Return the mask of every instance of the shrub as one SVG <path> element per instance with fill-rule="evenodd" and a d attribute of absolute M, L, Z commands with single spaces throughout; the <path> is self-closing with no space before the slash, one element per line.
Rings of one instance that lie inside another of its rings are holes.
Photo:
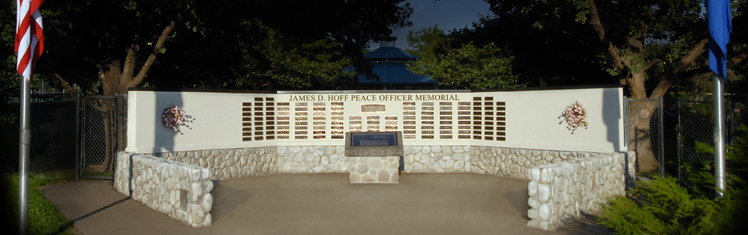
<path fill-rule="evenodd" d="M 640 186 L 632 191 L 633 198 L 622 196 L 616 196 L 607 204 L 603 205 L 603 211 L 600 217 L 600 223 L 615 230 L 618 234 L 713 234 L 720 208 L 717 202 L 704 197 L 692 197 L 686 189 L 677 184 L 675 178 L 657 178 L 648 182 L 642 182 Z"/>
<path fill-rule="evenodd" d="M 643 182 L 627 196 L 620 195 L 612 197 L 607 204 L 602 205 L 602 212 L 599 218 L 600 223 L 614 230 L 620 234 L 742 234 L 745 221 L 748 221 L 748 196 L 745 191 L 748 186 L 745 179 L 748 175 L 748 128 L 744 125 L 739 128 L 743 133 L 735 139 L 727 154 L 727 185 L 724 197 L 714 198 L 714 181 L 712 161 L 704 162 L 701 166 L 687 168 L 689 177 L 686 183 L 679 184 L 674 178 L 656 178 L 651 181 Z M 701 144 L 700 149 L 713 152 L 708 145 Z"/>

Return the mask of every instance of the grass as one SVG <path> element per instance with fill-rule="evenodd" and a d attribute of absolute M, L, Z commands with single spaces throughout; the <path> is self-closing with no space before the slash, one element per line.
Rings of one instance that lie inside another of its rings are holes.
<path fill-rule="evenodd" d="M 28 234 L 76 234 L 75 230 L 71 224 L 71 220 L 66 217 L 50 202 L 45 198 L 39 188 L 41 186 L 71 181 L 73 178 L 72 172 L 53 172 L 41 174 L 33 174 L 29 176 Z M 3 220 L 3 223 L 9 223 L 5 227 L 7 231 L 18 232 L 18 216 L 19 208 L 18 204 L 19 192 L 19 178 L 18 174 L 9 175 L 5 174 L 0 177 L 2 181 L 0 184 L 2 192 L 3 212 L 8 219 Z"/>

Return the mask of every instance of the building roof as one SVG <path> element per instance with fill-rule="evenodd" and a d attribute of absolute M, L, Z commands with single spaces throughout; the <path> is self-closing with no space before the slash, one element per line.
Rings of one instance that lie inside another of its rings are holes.
<path fill-rule="evenodd" d="M 379 47 L 379 48 L 366 54 L 364 57 L 368 59 L 375 60 L 390 60 L 388 59 L 397 60 L 416 60 L 420 58 L 402 50 L 398 48 L 394 47 Z"/>
<path fill-rule="evenodd" d="M 428 76 L 415 74 L 408 70 L 405 62 L 386 62 L 382 63 L 372 63 L 372 72 L 378 76 L 380 80 L 368 79 L 363 75 L 358 75 L 358 82 L 362 84 L 420 84 L 424 85 L 429 84 L 436 84 L 437 81 Z"/>
<path fill-rule="evenodd" d="M 385 85 L 389 84 L 398 85 L 426 85 L 437 84 L 437 81 L 428 76 L 415 74 L 407 69 L 407 62 L 420 59 L 420 58 L 393 46 L 395 44 L 382 43 L 379 48 L 368 53 L 364 57 L 371 61 L 372 69 L 372 73 L 376 74 L 379 78 L 378 80 L 372 79 L 368 79 L 363 75 L 358 75 L 358 81 L 360 84 L 375 85 Z M 355 67 L 349 67 L 345 71 L 355 71 Z"/>

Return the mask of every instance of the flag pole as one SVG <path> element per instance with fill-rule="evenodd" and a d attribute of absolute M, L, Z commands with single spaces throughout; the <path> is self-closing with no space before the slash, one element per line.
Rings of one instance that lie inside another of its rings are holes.
<path fill-rule="evenodd" d="M 706 5 L 709 30 L 709 44 L 708 48 L 709 66 L 710 70 L 714 72 L 713 81 L 713 100 L 714 124 L 713 135 L 715 157 L 714 170 L 716 197 L 723 197 L 726 189 L 726 185 L 725 181 L 726 175 L 726 169 L 724 131 L 725 127 L 724 108 L 724 81 L 727 77 L 727 45 L 730 40 L 730 33 L 732 32 L 731 11 L 730 0 L 708 0 Z"/>
<path fill-rule="evenodd" d="M 17 72 L 22 75 L 20 98 L 20 115 L 19 152 L 19 221 L 18 234 L 27 234 L 28 230 L 29 184 L 30 160 L 30 149 L 31 133 L 29 128 L 30 124 L 31 82 L 35 65 L 44 50 L 43 26 L 41 13 L 38 8 L 45 0 L 16 0 L 16 11 L 17 17 L 16 25 L 15 46 L 14 50 L 17 54 Z"/>
<path fill-rule="evenodd" d="M 714 167 L 715 171 L 715 181 L 716 197 L 723 197 L 725 190 L 725 168 L 726 164 L 725 155 L 725 138 L 724 129 L 725 131 L 724 104 L 723 79 L 716 75 L 713 78 L 713 89 L 714 93 L 713 97 L 714 127 L 714 139 L 715 161 Z"/>
<path fill-rule="evenodd" d="M 20 128 L 19 170 L 19 234 L 27 234 L 28 228 L 28 206 L 29 202 L 28 198 L 29 192 L 29 182 L 30 160 L 29 148 L 31 137 L 31 133 L 29 128 L 30 114 L 30 90 L 31 86 L 30 79 L 23 77 L 22 81 L 20 97 L 20 119 L 21 123 Z"/>

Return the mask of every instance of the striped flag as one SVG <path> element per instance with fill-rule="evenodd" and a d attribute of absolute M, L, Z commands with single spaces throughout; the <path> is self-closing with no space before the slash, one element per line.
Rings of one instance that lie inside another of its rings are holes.
<path fill-rule="evenodd" d="M 17 54 L 17 72 L 30 81 L 31 81 L 36 63 L 44 50 L 42 17 L 40 12 L 39 7 L 43 2 L 43 0 L 17 0 L 17 19 L 15 43 L 15 51 Z"/>

